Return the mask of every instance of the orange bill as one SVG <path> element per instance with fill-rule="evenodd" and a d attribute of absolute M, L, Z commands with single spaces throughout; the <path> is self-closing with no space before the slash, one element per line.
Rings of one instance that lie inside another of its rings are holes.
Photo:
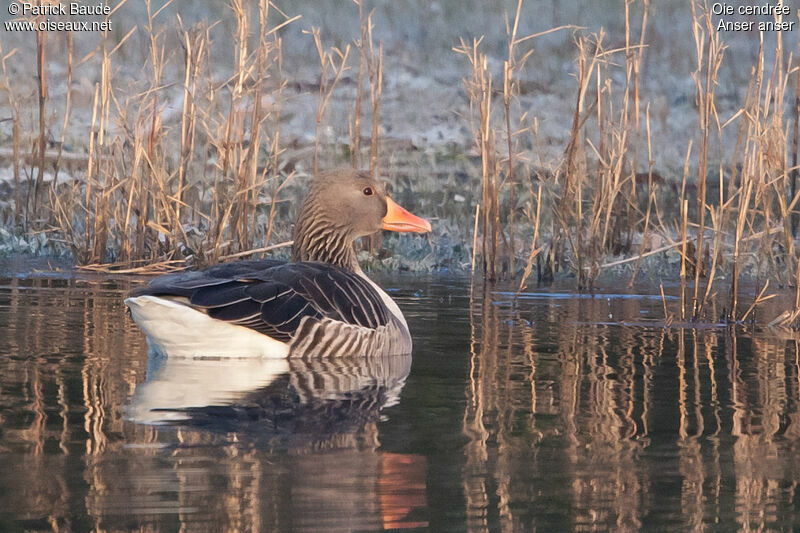
<path fill-rule="evenodd" d="M 402 232 L 407 232 L 426 233 L 432 230 L 430 222 L 414 215 L 387 197 L 386 199 L 387 207 L 387 212 L 383 220 L 383 229 L 391 231 Z"/>

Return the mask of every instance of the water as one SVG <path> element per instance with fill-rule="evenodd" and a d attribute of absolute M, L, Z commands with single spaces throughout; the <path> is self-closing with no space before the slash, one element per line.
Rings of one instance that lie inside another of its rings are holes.
<path fill-rule="evenodd" d="M 7 273 L 20 267 L 5 265 L 0 276 L 0 531 L 46 530 L 245 531 L 367 531 L 405 528 L 444 531 L 691 530 L 704 527 L 722 532 L 750 528 L 789 530 L 800 528 L 800 365 L 795 334 L 750 327 L 663 327 L 663 306 L 658 288 L 592 297 L 536 288 L 516 299 L 508 287 L 470 293 L 467 279 L 404 276 L 382 279 L 406 314 L 415 341 L 414 357 L 295 361 L 166 360 L 148 357 L 145 339 L 126 314 L 121 297 L 136 281 L 42 272 Z"/>

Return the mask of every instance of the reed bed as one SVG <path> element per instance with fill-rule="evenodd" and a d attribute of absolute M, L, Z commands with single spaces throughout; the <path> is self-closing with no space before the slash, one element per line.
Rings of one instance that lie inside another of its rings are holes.
<path fill-rule="evenodd" d="M 666 271 L 667 278 L 679 279 L 684 289 L 679 313 L 682 319 L 739 321 L 749 319 L 760 304 L 790 287 L 800 294 L 795 218 L 797 214 L 797 134 L 791 140 L 787 132 L 798 130 L 798 111 L 789 105 L 797 90 L 797 58 L 786 52 L 783 37 L 779 34 L 768 51 L 762 34 L 744 105 L 728 117 L 720 117 L 716 100 L 719 71 L 725 60 L 726 46 L 714 25 L 708 2 L 694 0 L 691 7 L 696 66 L 694 72 L 697 142 L 689 135 L 683 177 L 666 182 L 653 161 L 649 103 L 639 78 L 648 40 L 649 2 L 625 2 L 624 46 L 611 46 L 607 34 L 575 31 L 575 88 L 571 131 L 560 161 L 552 168 L 538 168 L 528 163 L 535 148 L 535 109 L 523 109 L 514 114 L 514 77 L 522 67 L 513 67 L 518 47 L 529 64 L 537 61 L 531 45 L 539 35 L 518 38 L 516 21 L 508 26 L 509 55 L 502 66 L 503 84 L 494 81 L 501 76 L 490 71 L 479 39 L 455 49 L 466 57 L 472 73 L 464 79 L 477 151 L 481 161 L 481 193 L 480 220 L 476 220 L 476 252 L 486 281 L 520 275 L 519 290 L 523 290 L 536 269 L 538 282 L 551 280 L 561 272 L 575 277 L 578 289 L 591 290 L 606 270 L 613 269 L 616 276 L 629 275 L 631 286 L 649 257 L 680 253 L 680 273 Z M 509 245 L 515 241 L 513 216 L 519 211 L 516 175 L 530 176 L 523 209 L 527 252 Z M 755 293 L 748 295 L 752 305 L 743 309 L 740 304 L 740 279 L 745 269 L 755 282 Z M 728 295 L 728 305 L 716 317 L 706 310 L 710 298 L 720 292 Z M 772 324 L 796 325 L 800 310 L 796 307 L 775 319 Z M 724 146 L 723 129 L 737 128 L 735 146 Z M 515 258 L 525 258 L 522 270 L 516 269 Z M 497 252 L 501 244 L 510 248 L 503 254 Z M 664 307 L 668 322 L 673 313 Z M 634 25 L 633 7 L 639 15 Z"/>
<path fill-rule="evenodd" d="M 297 98 L 296 82 L 285 66 L 285 30 L 302 22 L 266 1 L 232 0 L 223 21 L 188 25 L 165 6 L 156 9 L 148 0 L 143 1 L 147 15 L 136 36 L 147 45 L 147 59 L 137 84 L 119 75 L 135 30 L 102 35 L 92 52 L 77 58 L 71 35 L 36 34 L 36 101 L 18 95 L 9 64 L 20 51 L 0 47 L 0 78 L 12 129 L 2 157 L 11 162 L 13 209 L 3 223 L 22 239 L 40 238 L 68 250 L 79 265 L 108 270 L 161 270 L 254 256 L 285 248 L 305 178 L 324 166 L 349 164 L 387 178 L 401 202 L 435 219 L 435 238 L 410 245 L 411 262 L 388 258 L 389 267 L 474 269 L 488 282 L 514 278 L 522 291 L 528 284 L 572 275 L 577 289 L 592 290 L 604 276 L 623 276 L 629 284 L 642 279 L 680 282 L 684 288 L 680 309 L 664 310 L 685 320 L 751 320 L 759 303 L 778 291 L 795 290 L 797 305 L 773 321 L 776 325 L 796 325 L 800 314 L 800 265 L 796 241 L 798 213 L 798 105 L 797 54 L 780 33 L 772 41 L 761 39 L 742 107 L 720 114 L 719 71 L 728 61 L 725 35 L 716 31 L 708 2 L 693 0 L 690 5 L 694 57 L 691 71 L 696 119 L 685 139 L 683 170 L 657 161 L 653 148 L 663 142 L 651 129 L 654 101 L 641 77 L 653 37 L 653 8 L 648 0 L 627 0 L 614 35 L 566 24 L 525 36 L 522 15 L 533 7 L 519 0 L 503 21 L 507 40 L 500 48 L 480 38 L 463 39 L 446 60 L 465 68 L 463 108 L 446 110 L 459 113 L 471 129 L 473 144 L 431 158 L 411 142 L 385 135 L 384 46 L 375 36 L 374 11 L 362 0 L 349 7 L 360 31 L 349 41 L 327 41 L 323 29 L 311 27 L 302 31 L 316 57 L 317 82 L 299 89 L 314 96 L 316 108 L 312 142 L 302 143 L 281 134 L 292 113 L 285 110 L 287 98 Z M 572 36 L 572 64 L 571 112 L 560 119 L 568 133 L 556 161 L 542 160 L 539 110 L 523 97 L 531 72 L 544 62 L 535 46 L 552 34 Z M 78 96 L 91 108 L 85 154 L 64 148 L 81 125 L 73 123 Z M 372 240 L 364 247 L 385 264 L 395 241 Z M 51 69 L 66 72 L 67 90 L 57 101 L 51 94 Z M 97 73 L 88 95 L 76 95 L 73 82 L 87 70 Z M 754 280 L 756 308 L 740 305 L 743 278 Z M 728 299 L 722 316 L 710 316 L 708 300 L 722 294 Z M 228 29 L 225 53 L 220 53 L 217 24 Z M 455 162 L 448 170 L 428 169 L 447 156 Z M 56 108 L 63 120 L 57 127 L 48 118 Z M 343 144 L 330 132 L 338 128 L 349 139 Z M 181 102 L 177 115 L 170 103 Z"/>
<path fill-rule="evenodd" d="M 255 2 L 233 0 L 228 8 L 235 23 L 231 37 L 231 69 L 223 79 L 213 63 L 212 23 L 185 26 L 179 14 L 174 20 L 165 20 L 167 4 L 157 9 L 149 0 L 144 0 L 147 18 L 143 25 L 149 52 L 143 87 L 133 92 L 115 77 L 115 62 L 135 28 L 117 42 L 104 34 L 97 49 L 79 60 L 74 57 L 71 36 L 65 54 L 45 57 L 58 47 L 47 33 L 37 33 L 38 130 L 20 133 L 20 111 L 6 59 L 18 51 L 3 55 L 2 72 L 14 127 L 13 145 L 15 226 L 25 234 L 45 234 L 68 249 L 81 268 L 122 272 L 161 271 L 188 265 L 203 265 L 284 248 L 291 229 L 274 221 L 287 217 L 287 202 L 298 195 L 286 193 L 297 174 L 316 174 L 322 156 L 321 140 L 327 106 L 342 75 L 349 69 L 349 45 L 341 49 L 323 44 L 319 29 L 309 30 L 319 55 L 318 109 L 312 169 L 296 170 L 307 154 L 281 144 L 281 108 L 287 79 L 283 74 L 281 29 L 301 18 L 285 16 L 267 0 Z M 70 122 L 72 76 L 77 64 L 98 69 L 99 77 L 92 89 L 88 150 L 69 164 L 84 176 L 79 179 L 59 181 L 58 172 L 68 163 L 62 150 Z M 376 134 L 382 81 L 381 50 L 372 37 L 371 14 L 361 15 L 364 40 L 355 44 L 364 57 L 358 71 L 366 73 Z M 66 103 L 47 99 L 48 69 L 61 59 L 68 68 Z M 50 149 L 52 134 L 44 123 L 50 107 L 63 105 L 65 110 L 57 151 Z M 376 136 L 365 140 L 371 168 L 377 170 L 378 146 Z M 177 92 L 181 105 L 179 119 L 165 116 Z M 25 154 L 22 139 L 33 139 L 31 153 Z M 355 120 L 354 135 L 360 140 L 360 114 Z M 178 40 L 178 54 L 169 48 Z M 177 22 L 177 33 L 168 26 Z"/>

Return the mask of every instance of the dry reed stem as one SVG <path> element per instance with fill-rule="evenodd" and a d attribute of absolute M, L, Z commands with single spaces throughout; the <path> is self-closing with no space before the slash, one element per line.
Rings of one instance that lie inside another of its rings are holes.
<path fill-rule="evenodd" d="M 57 197 L 58 191 L 58 175 L 63 154 L 63 148 L 66 140 L 66 136 L 70 118 L 72 99 L 73 58 L 74 46 L 74 41 L 72 32 L 68 32 L 66 36 L 67 42 L 67 67 L 66 92 L 64 112 L 64 117 L 60 139 L 58 146 L 58 151 L 55 164 L 52 190 Z"/>
<path fill-rule="evenodd" d="M 367 39 L 367 23 L 364 17 L 362 0 L 353 0 L 358 7 L 358 12 L 360 31 L 360 38 L 358 42 L 359 56 L 359 62 L 356 86 L 356 95 L 352 130 L 351 137 L 351 155 L 353 168 L 360 168 L 361 121 L 364 75 L 366 69 L 367 55 L 367 49 L 365 44 Z M 372 17 L 372 11 L 368 16 Z"/>
<path fill-rule="evenodd" d="M 529 277 L 532 271 L 534 261 L 541 251 L 541 247 L 536 246 L 538 241 L 541 212 L 541 205 L 542 191 L 541 184 L 539 184 L 536 200 L 537 204 L 534 218 L 533 235 L 531 242 L 531 250 L 528 256 L 524 270 L 518 288 L 517 293 L 521 292 L 524 289 L 526 281 Z"/>
<path fill-rule="evenodd" d="M 33 194 L 33 211 L 35 214 L 38 210 L 39 200 L 43 184 L 45 163 L 44 156 L 47 146 L 45 108 L 48 95 L 46 47 L 46 32 L 36 31 L 36 47 L 38 106 L 38 121 L 39 125 L 38 144 L 39 151 L 38 172 Z"/>
<path fill-rule="evenodd" d="M 800 151 L 800 69 L 795 66 L 795 87 L 793 113 L 793 129 L 791 182 L 790 199 L 795 198 L 798 193 L 797 183 L 799 170 L 798 167 L 798 154 Z M 791 234 L 794 239 L 797 235 L 798 219 L 798 213 L 792 213 L 790 225 L 791 229 Z M 800 40 L 798 40 L 798 59 L 800 59 Z M 795 277 L 795 283 L 800 285 L 800 276 Z M 800 11 L 796 13 L 800 22 Z M 800 259 L 797 260 L 800 264 Z"/>
<path fill-rule="evenodd" d="M 663 283 L 660 283 L 659 285 L 662 304 L 665 318 L 665 322 L 664 327 L 669 329 L 674 319 L 674 315 L 668 311 L 665 295 L 663 287 Z"/>
<path fill-rule="evenodd" d="M 493 281 L 505 273 L 515 276 L 516 270 L 516 238 L 515 221 L 517 201 L 515 167 L 519 159 L 516 154 L 516 139 L 530 129 L 524 124 L 527 119 L 527 112 L 515 117 L 514 112 L 518 107 L 519 77 L 526 61 L 533 53 L 532 49 L 519 55 L 517 51 L 519 45 L 539 35 L 550 33 L 534 34 L 521 38 L 517 37 L 523 0 L 518 0 L 513 22 L 506 15 L 507 56 L 503 63 L 502 105 L 503 115 L 498 119 L 493 111 L 495 92 L 493 74 L 489 71 L 488 56 L 481 51 L 482 39 L 474 39 L 470 45 L 463 41 L 454 51 L 466 57 L 472 74 L 463 81 L 469 98 L 470 114 L 470 123 L 481 162 L 481 202 L 483 211 L 480 223 L 482 268 L 485 281 Z M 508 201 L 503 218 L 500 197 L 504 188 L 508 188 Z M 501 156 L 497 140 L 505 138 L 505 157 Z M 505 245 L 505 255 L 500 250 L 501 240 Z M 502 223 L 504 217 L 507 224 L 504 228 Z M 498 270 L 500 260 L 504 262 Z M 551 31 L 556 31 L 564 28 L 555 28 Z M 537 249 L 534 241 L 532 249 Z"/>
<path fill-rule="evenodd" d="M 3 80 L 3 89 L 6 94 L 11 115 L 10 119 L 12 122 L 12 148 L 10 156 L 11 157 L 14 187 L 14 225 L 18 228 L 24 227 L 25 223 L 24 215 L 27 210 L 23 208 L 22 193 L 22 186 L 20 178 L 20 128 L 19 105 L 15 92 L 13 91 L 8 72 L 7 62 L 18 50 L 14 49 L 7 53 L 4 50 L 0 40 L 0 70 L 2 70 Z"/>
<path fill-rule="evenodd" d="M 769 280 L 767 280 L 761 290 L 742 317 L 740 321 L 744 322 L 750 314 L 757 306 L 770 299 L 776 296 L 773 294 L 765 296 L 764 294 L 768 288 L 769 284 Z"/>
<path fill-rule="evenodd" d="M 319 28 L 313 28 L 309 31 L 304 30 L 304 33 L 311 35 L 313 39 L 318 56 L 320 69 L 318 100 L 315 128 L 315 140 L 313 162 L 313 172 L 316 177 L 319 171 L 319 152 L 321 131 L 324 115 L 334 90 L 344 72 L 349 69 L 347 62 L 350 50 L 350 44 L 346 45 L 344 51 L 335 46 L 328 50 L 323 46 Z M 329 77 L 329 68 L 333 77 Z"/>
<path fill-rule="evenodd" d="M 471 274 L 474 274 L 476 257 L 477 249 L 477 242 L 478 228 L 480 212 L 480 206 L 479 202 L 476 206 L 474 220 L 472 247 Z"/>
<path fill-rule="evenodd" d="M 379 42 L 379 48 L 377 54 L 374 49 L 373 26 L 371 16 L 367 20 L 369 50 L 367 66 L 369 70 L 370 95 L 373 110 L 372 117 L 372 134 L 370 146 L 370 173 L 374 178 L 379 175 L 379 164 L 380 142 L 379 134 L 380 124 L 380 105 L 383 88 L 383 44 Z"/>
<path fill-rule="evenodd" d="M 261 254 L 283 248 L 289 247 L 293 245 L 294 241 L 290 240 L 272 245 L 248 250 L 226 255 L 219 258 L 220 260 L 224 261 L 232 259 L 236 259 L 257 254 Z"/>
<path fill-rule="evenodd" d="M 642 233 L 642 242 L 640 247 L 639 254 L 631 279 L 628 286 L 633 287 L 641 263 L 641 259 L 647 243 L 652 206 L 656 201 L 656 193 L 653 182 L 653 162 L 651 138 L 649 104 L 646 109 L 646 129 L 648 157 L 648 198 L 644 226 Z M 635 184 L 635 179 L 631 182 Z"/>
<path fill-rule="evenodd" d="M 471 69 L 471 77 L 465 79 L 465 84 L 469 97 L 472 121 L 471 122 L 476 145 L 481 161 L 481 203 L 483 207 L 481 219 L 481 252 L 484 279 L 490 281 L 497 280 L 497 266 L 496 262 L 499 227 L 499 207 L 497 186 L 498 182 L 495 147 L 495 131 L 492 125 L 492 82 L 492 76 L 488 69 L 488 57 L 480 51 L 481 39 L 475 39 L 470 46 L 463 41 L 454 51 L 466 55 Z"/>
<path fill-rule="evenodd" d="M 140 274 L 153 275 L 174 272 L 184 270 L 189 267 L 185 260 L 167 260 L 148 264 L 137 267 L 129 267 L 129 262 L 119 263 L 102 263 L 79 265 L 75 268 L 81 270 L 109 274 Z"/>
<path fill-rule="evenodd" d="M 503 98 L 505 119 L 507 147 L 507 163 L 508 167 L 507 178 L 509 190 L 508 214 L 508 228 L 510 244 L 508 250 L 508 259 L 509 269 L 513 276 L 515 269 L 515 251 L 516 253 L 514 219 L 516 209 L 515 196 L 514 157 L 513 138 L 511 120 L 511 104 L 518 91 L 518 84 L 515 79 L 515 74 L 526 59 L 534 51 L 530 50 L 518 63 L 515 52 L 515 46 L 517 42 L 517 33 L 523 0 L 518 0 L 513 23 L 510 27 L 506 16 L 506 31 L 508 38 L 508 55 L 503 67 Z M 535 249 L 535 239 L 531 247 Z"/>
<path fill-rule="evenodd" d="M 697 203 L 696 215 L 698 223 L 697 236 L 695 278 L 692 315 L 694 320 L 699 320 L 704 301 L 699 300 L 700 280 L 706 268 L 700 258 L 704 251 L 704 244 L 706 200 L 706 186 L 710 137 L 713 118 L 719 129 L 719 121 L 716 115 L 715 96 L 715 88 L 717 84 L 717 76 L 723 57 L 724 47 L 721 43 L 719 34 L 715 31 L 707 3 L 699 10 L 697 2 L 693 0 L 691 4 L 693 25 L 692 30 L 696 48 L 697 68 L 693 74 L 695 80 L 697 105 L 699 114 L 700 145 L 698 154 Z"/>

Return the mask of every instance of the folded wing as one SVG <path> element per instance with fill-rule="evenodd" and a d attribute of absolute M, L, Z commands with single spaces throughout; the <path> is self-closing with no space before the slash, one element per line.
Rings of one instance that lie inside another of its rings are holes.
<path fill-rule="evenodd" d="M 307 262 L 289 263 L 273 260 L 257 260 L 223 264 L 202 271 L 171 274 L 154 279 L 150 284 L 133 292 L 131 296 L 153 295 L 163 297 L 184 298 L 191 307 L 206 312 L 210 317 L 250 328 L 282 342 L 290 342 L 305 318 L 316 321 L 326 319 L 349 325 L 372 329 L 388 324 L 391 318 L 380 296 L 370 284 L 359 275 L 324 263 Z"/>

